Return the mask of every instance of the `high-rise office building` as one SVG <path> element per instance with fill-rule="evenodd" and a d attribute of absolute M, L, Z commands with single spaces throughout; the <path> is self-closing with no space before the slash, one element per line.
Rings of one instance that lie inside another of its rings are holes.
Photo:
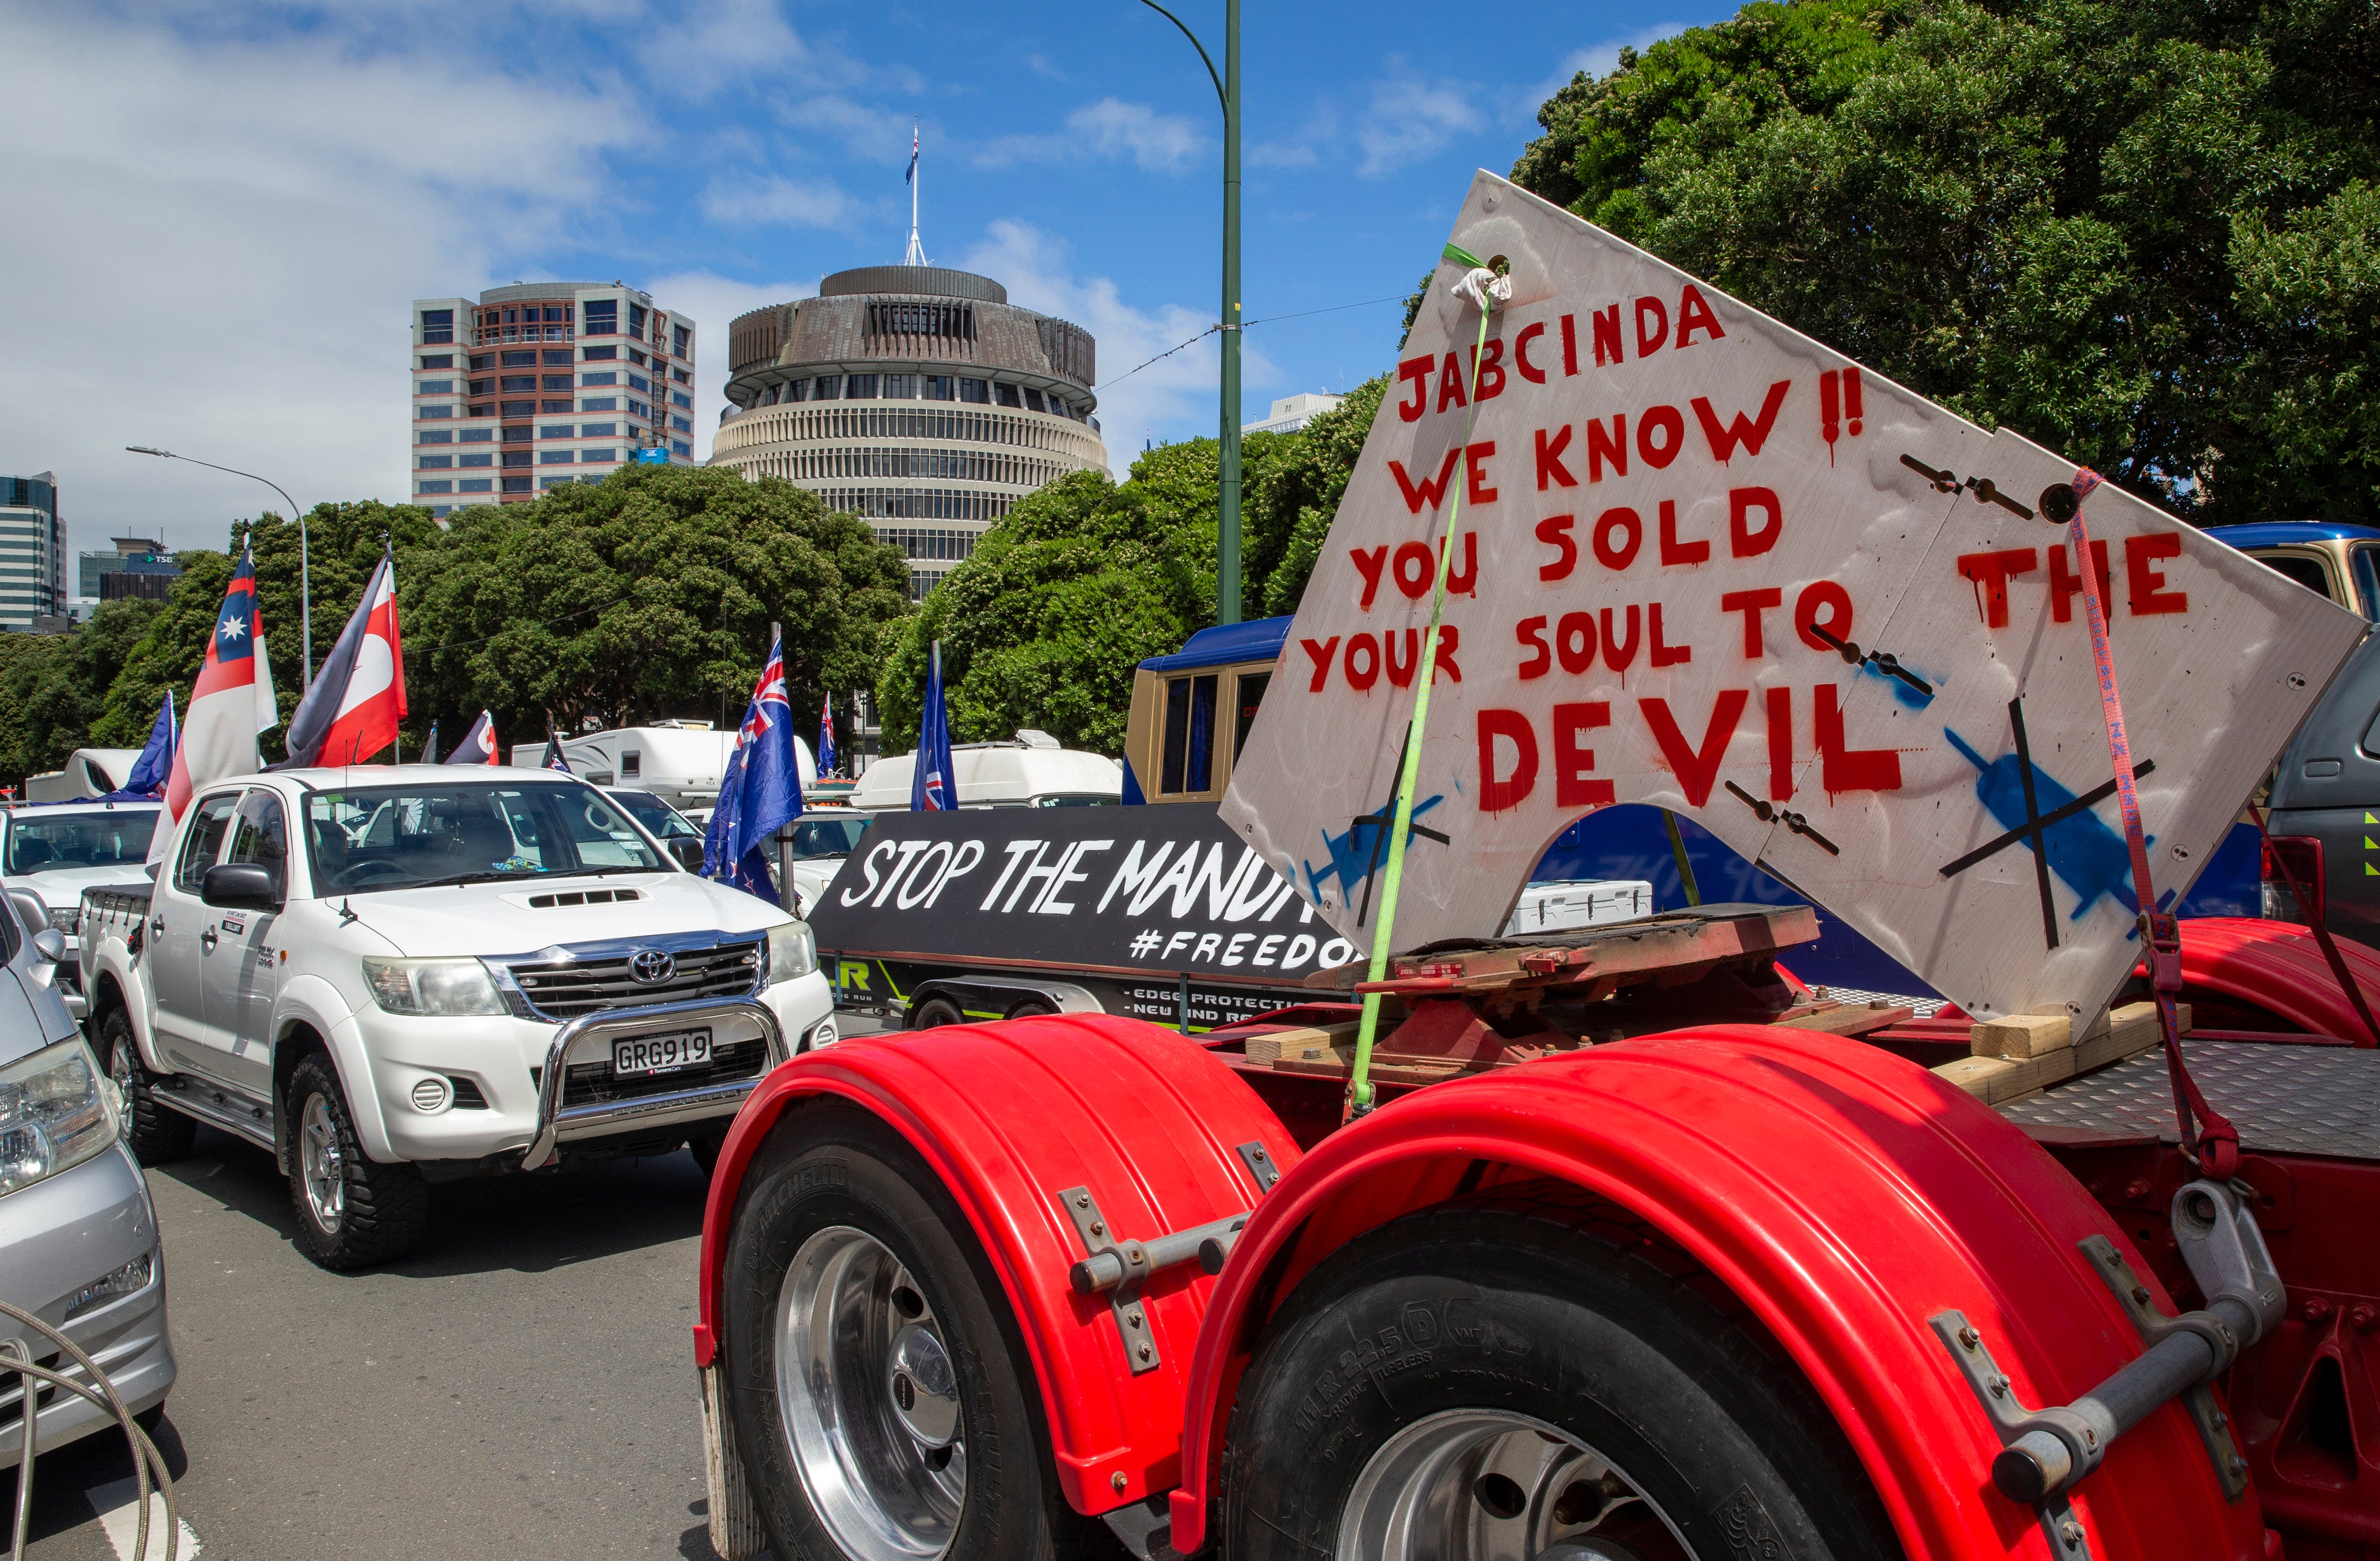
<path fill-rule="evenodd" d="M 78 599 L 94 603 L 126 596 L 164 600 L 170 595 L 171 581 L 182 572 L 161 540 L 136 538 L 114 538 L 108 550 L 81 552 L 79 555 Z"/>
<path fill-rule="evenodd" d="M 697 348 L 695 321 L 655 307 L 650 294 L 623 285 L 556 282 L 491 288 L 478 298 L 415 299 L 411 330 L 411 499 L 443 518 L 457 505 L 523 502 L 563 483 L 600 479 L 650 450 L 678 465 L 693 462 L 693 372 Z"/>
<path fill-rule="evenodd" d="M 58 513 L 56 478 L 46 471 L 29 477 L 0 476 L 0 629 L 25 632 L 36 628 L 36 618 L 62 622 L 67 598 L 63 523 Z"/>
<path fill-rule="evenodd" d="M 820 494 L 830 508 L 868 518 L 880 540 L 901 546 L 911 561 L 913 594 L 923 597 L 1020 498 L 1062 475 L 1108 464 L 1096 415 L 1095 339 L 1080 327 L 1009 303 L 1000 283 L 962 271 L 915 263 L 854 269 L 824 277 L 818 296 L 747 312 L 730 325 L 731 379 L 710 462 L 754 477 L 778 475 Z"/>

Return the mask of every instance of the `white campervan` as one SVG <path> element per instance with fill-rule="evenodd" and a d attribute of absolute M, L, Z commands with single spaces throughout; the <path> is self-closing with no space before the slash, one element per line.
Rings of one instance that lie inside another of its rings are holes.
<path fill-rule="evenodd" d="M 572 773 L 598 787 L 650 791 L 684 812 L 706 814 L 716 803 L 722 777 L 735 748 L 735 733 L 704 721 L 663 721 L 651 726 L 606 730 L 562 739 L 562 752 Z M 546 745 L 541 741 L 515 745 L 511 762 L 518 768 L 539 768 Z M 815 762 L 808 746 L 796 736 L 795 742 L 802 786 L 807 789 L 817 780 Z"/>
<path fill-rule="evenodd" d="M 140 757 L 140 750 L 84 748 L 72 752 L 60 771 L 30 775 L 25 782 L 25 799 L 30 802 L 63 802 L 96 799 L 120 788 Z"/>
<path fill-rule="evenodd" d="M 1122 801 L 1123 772 L 1121 762 L 1087 751 L 1064 750 L 1052 736 L 1027 728 L 1008 742 L 954 744 L 952 752 L 960 808 L 1108 805 Z M 909 808 L 916 757 L 914 753 L 877 760 L 866 769 L 851 797 L 851 806 L 868 814 Z"/>

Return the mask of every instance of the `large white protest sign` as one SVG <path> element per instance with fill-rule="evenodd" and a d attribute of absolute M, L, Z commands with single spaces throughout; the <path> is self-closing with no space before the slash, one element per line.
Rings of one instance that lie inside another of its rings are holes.
<path fill-rule="evenodd" d="M 1382 817 L 1391 809 L 1440 535 L 1460 488 L 1441 658 L 1421 758 L 1394 941 L 1402 948 L 1498 927 L 1549 839 L 1585 811 L 1628 801 L 1679 810 L 1840 916 L 1977 1016 L 2105 1001 L 2137 955 L 2136 899 L 2112 796 L 2068 807 L 2112 782 L 2081 579 L 2064 529 L 2032 512 L 2075 467 L 2007 430 L 1990 433 L 1512 184 L 1480 173 L 1452 229 L 1455 246 L 1508 262 L 1512 297 L 1490 315 L 1485 352 L 1456 262 L 1440 265 L 1345 496 L 1223 805 L 1223 816 L 1365 949 L 1376 923 Z M 2361 619 L 2111 485 L 2086 500 L 2160 900 L 2184 890 L 2363 630 Z"/>

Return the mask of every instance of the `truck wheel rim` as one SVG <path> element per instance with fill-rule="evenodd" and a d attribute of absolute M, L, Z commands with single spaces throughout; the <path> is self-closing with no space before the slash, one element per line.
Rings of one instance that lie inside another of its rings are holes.
<path fill-rule="evenodd" d="M 945 1555 L 954 1540 L 965 1493 L 965 1427 L 952 1358 L 920 1288 L 885 1245 L 854 1226 L 830 1226 L 812 1234 L 796 1251 L 779 1295 L 775 1349 L 779 1398 L 789 1449 L 811 1506 L 843 1553 L 857 1561 L 916 1561 Z"/>
<path fill-rule="evenodd" d="M 1433 1415 L 1401 1430 L 1369 1459 L 1353 1487 L 1338 1528 L 1338 1561 L 1691 1561 L 1694 1555 L 1664 1514 L 1621 1470 L 1581 1441 L 1548 1422 L 1504 1411 L 1463 1409 Z"/>
<path fill-rule="evenodd" d="M 336 1234 L 342 1222 L 344 1207 L 344 1165 L 335 1127 L 323 1096 L 310 1095 L 302 1113 L 299 1141 L 303 1189 L 311 1217 L 325 1234 Z"/>
<path fill-rule="evenodd" d="M 134 1104 L 131 1049 L 128 1042 L 118 1038 L 110 1048 L 108 1072 L 116 1088 L 119 1115 L 119 1138 L 128 1141 L 132 1135 Z"/>

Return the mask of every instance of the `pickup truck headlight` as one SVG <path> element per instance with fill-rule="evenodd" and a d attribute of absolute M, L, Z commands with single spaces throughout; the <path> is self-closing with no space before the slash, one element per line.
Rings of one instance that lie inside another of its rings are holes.
<path fill-rule="evenodd" d="M 431 1017 L 500 1016 L 509 1011 L 486 970 L 476 958 L 363 958 L 363 974 L 378 1006 L 392 1014 Z"/>
<path fill-rule="evenodd" d="M 818 961 L 814 933 L 806 922 L 795 921 L 770 929 L 768 935 L 769 959 L 769 982 L 772 984 L 799 978 L 818 970 Z"/>
<path fill-rule="evenodd" d="M 73 935 L 78 933 L 80 920 L 80 907 L 77 905 L 62 908 L 49 908 L 48 912 L 48 923 L 51 928 L 67 935 Z"/>
<path fill-rule="evenodd" d="M 0 1068 L 0 1197 L 91 1160 L 115 1141 L 118 1131 L 115 1115 L 102 1086 L 103 1076 L 80 1038 L 55 1044 Z"/>

